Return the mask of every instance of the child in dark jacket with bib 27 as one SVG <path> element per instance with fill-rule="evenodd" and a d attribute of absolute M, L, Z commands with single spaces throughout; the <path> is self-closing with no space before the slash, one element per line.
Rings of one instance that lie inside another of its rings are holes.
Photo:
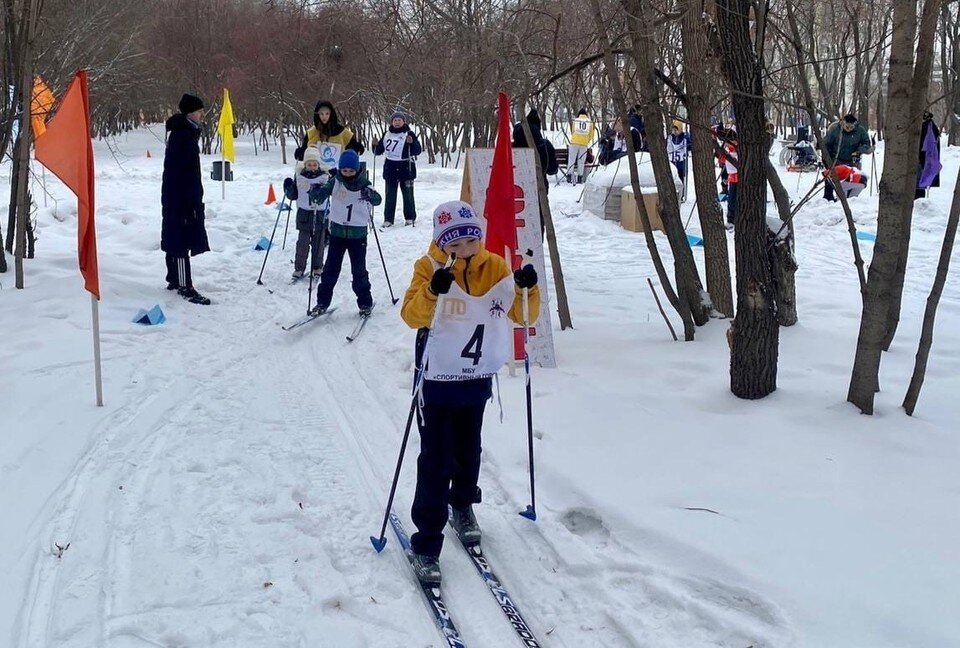
<path fill-rule="evenodd" d="M 386 187 L 384 215 L 384 228 L 394 225 L 398 186 L 402 195 L 405 225 L 413 225 L 416 219 L 416 210 L 414 194 L 414 182 L 417 170 L 414 158 L 422 153 L 422 147 L 415 132 L 410 129 L 405 114 L 396 110 L 391 117 L 391 122 L 387 133 L 374 144 L 374 156 L 385 155 L 386 159 L 383 168 L 383 177 Z"/>
<path fill-rule="evenodd" d="M 528 289 L 529 324 L 538 320 L 540 302 L 536 271 L 530 264 L 513 273 L 503 258 L 483 249 L 483 223 L 468 203 L 454 201 L 441 204 L 434 213 L 434 237 L 427 254 L 415 263 L 414 276 L 404 298 L 401 315 L 409 327 L 419 329 L 417 339 L 417 367 L 423 374 L 420 425 L 421 444 L 417 465 L 417 483 L 411 517 L 418 530 L 412 537 L 413 565 L 419 579 L 427 583 L 440 583 L 439 558 L 443 542 L 443 529 L 448 520 L 448 504 L 453 510 L 451 521 L 462 543 L 479 543 L 481 534 L 471 506 L 481 500 L 478 482 L 480 468 L 481 434 L 485 404 L 492 394 L 492 378 L 512 353 L 513 328 L 510 322 L 523 323 L 523 289 Z M 453 254 L 456 258 L 449 268 L 445 266 Z"/>
<path fill-rule="evenodd" d="M 352 286 L 361 315 L 369 315 L 374 306 L 366 263 L 367 234 L 373 207 L 380 204 L 382 199 L 361 172 L 361 163 L 356 152 L 349 149 L 340 154 L 339 168 L 326 185 L 314 187 L 310 192 L 310 202 L 322 203 L 329 198 L 328 224 L 329 246 L 318 289 L 316 306 L 311 310 L 311 314 L 322 314 L 328 309 L 340 274 L 344 255 L 349 253 L 352 275 Z"/>

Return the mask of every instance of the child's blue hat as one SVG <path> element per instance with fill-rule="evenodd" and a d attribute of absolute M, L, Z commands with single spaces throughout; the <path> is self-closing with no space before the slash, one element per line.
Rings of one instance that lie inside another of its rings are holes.
<path fill-rule="evenodd" d="M 360 159 L 356 151 L 348 149 L 341 154 L 339 160 L 339 170 L 347 169 L 351 169 L 357 172 L 360 170 Z"/>

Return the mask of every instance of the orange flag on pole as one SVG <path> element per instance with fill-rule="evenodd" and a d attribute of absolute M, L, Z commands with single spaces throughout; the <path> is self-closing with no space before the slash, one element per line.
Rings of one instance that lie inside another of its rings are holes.
<path fill-rule="evenodd" d="M 56 102 L 55 97 L 52 92 L 42 79 L 41 77 L 37 76 L 34 81 L 30 111 L 32 128 L 34 140 L 41 136 L 45 131 L 46 127 L 45 123 Z"/>
<path fill-rule="evenodd" d="M 36 159 L 54 174 L 78 196 L 78 254 L 80 270 L 83 276 L 86 290 L 99 299 L 100 295 L 98 272 L 95 218 L 95 179 L 92 143 L 90 137 L 90 119 L 86 71 L 80 69 L 67 90 L 55 115 L 46 125 L 46 130 L 36 141 Z"/>

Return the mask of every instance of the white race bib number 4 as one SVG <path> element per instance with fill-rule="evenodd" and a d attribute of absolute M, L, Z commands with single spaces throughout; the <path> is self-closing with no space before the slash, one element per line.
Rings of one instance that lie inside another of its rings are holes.
<path fill-rule="evenodd" d="M 440 381 L 457 381 L 487 378 L 496 373 L 508 359 L 512 348 L 513 328 L 508 316 L 515 294 L 513 277 L 506 277 L 483 296 L 473 296 L 466 294 L 455 282 L 449 293 L 440 299 L 438 306 L 441 310 L 429 339 L 426 379 Z"/>

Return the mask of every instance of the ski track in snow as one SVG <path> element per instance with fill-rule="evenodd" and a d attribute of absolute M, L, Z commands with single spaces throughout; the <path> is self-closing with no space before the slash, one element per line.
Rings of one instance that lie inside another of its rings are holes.
<path fill-rule="evenodd" d="M 248 158 L 238 141 L 245 168 L 222 203 L 217 185 L 206 180 L 208 227 L 216 251 L 194 260 L 194 282 L 215 304 L 197 308 L 162 290 L 162 255 L 158 250 L 159 159 L 127 161 L 122 169 L 100 155 L 98 183 L 121 187 L 150 206 L 139 211 L 122 200 L 106 200 L 100 209 L 101 275 L 107 288 L 104 316 L 105 365 L 127 367 L 108 382 L 107 400 L 119 404 L 88 430 L 88 442 L 27 529 L 26 581 L 10 639 L 16 648 L 279 646 L 440 646 L 440 641 L 392 534 L 383 555 L 375 555 L 366 537 L 378 531 L 410 400 L 413 335 L 390 304 L 373 236 L 366 256 L 378 306 L 361 337 L 349 346 L 344 339 L 357 315 L 346 267 L 333 300 L 339 311 L 289 334 L 280 330 L 304 312 L 307 282 L 286 284 L 296 233 L 292 228 L 284 252 L 278 232 L 261 288 L 254 284 L 263 257 L 251 245 L 272 230 L 277 211 L 256 202 L 267 182 L 281 183 L 284 173 L 271 154 Z M 538 418 L 539 521 L 533 524 L 516 515 L 527 504 L 525 434 L 520 407 L 499 424 L 496 402 L 488 405 L 479 513 L 485 551 L 544 647 L 784 647 L 796 643 L 795 629 L 778 603 L 754 589 L 751 579 L 709 554 L 617 512 L 617 502 L 603 508 L 550 465 L 552 433 Z M 580 209 L 573 190 L 550 193 L 565 260 L 575 256 L 577 272 L 566 275 L 576 320 L 600 318 L 595 303 L 613 313 L 633 311 L 606 280 L 614 263 L 619 280 L 640 286 L 651 273 L 647 250 L 636 239 L 589 215 L 564 218 Z M 468 646 L 518 646 L 517 639 L 451 534 L 442 557 L 445 597 Z M 403 296 L 414 261 L 426 249 L 433 206 L 458 192 L 460 171 L 425 167 L 417 182 L 420 226 L 379 231 L 396 296 Z M 86 348 L 65 359 L 50 353 L 26 372 L 37 383 L 65 375 L 86 386 Z M 59 322 L 59 332 L 86 332 L 87 321 L 75 322 L 59 299 L 66 291 L 27 304 L 35 316 Z M 416 469 L 417 433 L 413 431 L 394 508 L 408 522 Z M 58 222 L 44 221 L 40 232 L 55 241 L 74 237 L 75 206 L 59 187 Z M 155 331 L 126 324 L 137 302 L 160 302 L 170 319 Z M 38 283 L 76 275 L 68 244 L 65 255 L 44 254 Z M 834 301 L 804 294 L 804 317 L 830 311 L 841 318 L 859 318 L 857 303 L 838 315 Z M 802 257 L 798 277 L 829 267 L 847 276 L 855 272 L 850 261 L 821 254 L 812 270 Z M 664 383 L 682 392 L 691 360 L 678 359 L 661 373 Z M 128 151 L 159 147 L 151 134 L 135 133 L 119 140 Z M 815 215 L 840 250 L 846 231 L 829 227 L 832 215 Z M 908 275 L 907 291 L 927 291 L 928 278 Z M 502 376 L 500 389 L 517 391 L 522 380 Z M 935 264 L 939 250 L 924 250 L 917 263 Z M 577 368 L 561 361 L 558 376 L 576 377 Z M 553 392 L 533 378 L 535 399 Z M 842 358 L 823 369 L 845 371 L 850 358 Z M 50 548 L 67 542 L 71 543 L 58 559 Z M 17 359 L 9 347 L 0 351 L 2 361 Z M 575 300 L 588 291 L 593 300 L 578 307 Z M 947 294 L 941 312 L 958 306 Z M 650 411 L 638 400 L 635 417 Z M 658 561 L 670 553 L 684 560 Z M 660 247 L 669 268 L 669 249 Z"/>

